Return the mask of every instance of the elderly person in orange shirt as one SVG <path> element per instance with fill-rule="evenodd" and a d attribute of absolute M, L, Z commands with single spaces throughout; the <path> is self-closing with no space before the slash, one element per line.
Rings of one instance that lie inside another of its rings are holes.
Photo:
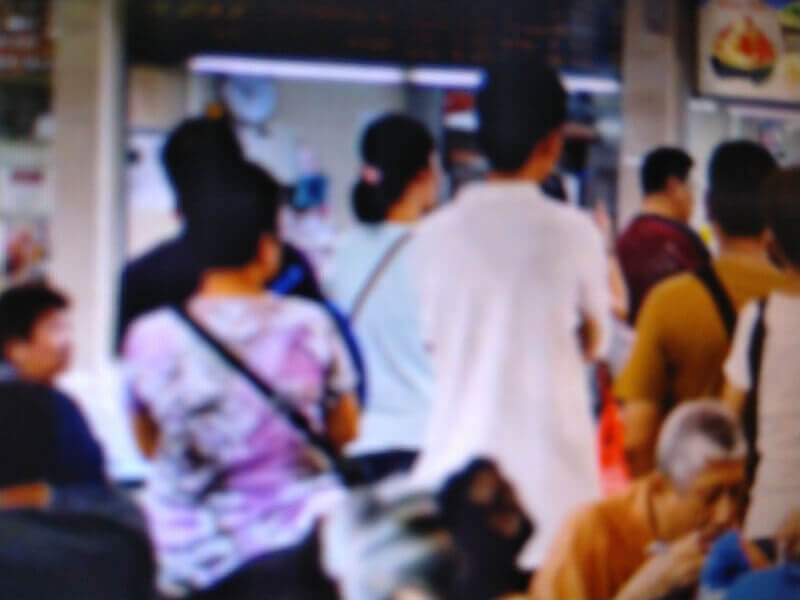
<path fill-rule="evenodd" d="M 738 525 L 746 489 L 745 474 L 746 441 L 731 412 L 717 402 L 697 402 L 684 405 L 675 410 L 665 424 L 658 442 L 658 470 L 633 484 L 625 493 L 584 507 L 565 523 L 545 563 L 532 582 L 532 597 L 543 600 L 615 599 L 638 600 L 662 598 L 696 586 L 710 544 L 722 533 Z M 752 562 L 759 563 L 761 559 L 753 552 Z"/>

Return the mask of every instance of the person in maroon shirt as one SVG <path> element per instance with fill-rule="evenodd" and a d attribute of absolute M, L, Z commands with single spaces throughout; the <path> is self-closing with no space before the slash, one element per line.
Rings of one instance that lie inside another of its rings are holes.
<path fill-rule="evenodd" d="M 649 290 L 663 279 L 684 271 L 696 270 L 710 260 L 710 253 L 701 239 L 688 225 L 693 205 L 693 195 L 688 178 L 694 163 L 691 157 L 680 149 L 661 147 L 648 154 L 641 169 L 641 182 L 645 198 L 641 212 L 617 239 L 617 253 L 630 295 L 630 322 L 634 322 Z"/>

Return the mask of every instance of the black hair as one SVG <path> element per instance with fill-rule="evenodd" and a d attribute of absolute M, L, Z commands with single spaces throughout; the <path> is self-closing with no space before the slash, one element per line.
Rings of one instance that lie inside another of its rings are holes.
<path fill-rule="evenodd" d="M 773 233 L 777 243 L 785 258 L 796 268 L 800 268 L 800 165 L 789 169 L 779 170 L 769 177 L 765 183 L 762 192 L 762 200 L 763 212 L 766 225 Z"/>
<path fill-rule="evenodd" d="M 693 159 L 684 151 L 678 148 L 666 147 L 661 147 L 652 151 L 646 156 L 640 171 L 640 179 L 643 193 L 647 195 L 664 191 L 670 178 L 674 177 L 682 182 L 686 181 L 694 163 Z"/>
<path fill-rule="evenodd" d="M 763 231 L 765 226 L 761 206 L 761 189 L 765 181 L 777 166 L 775 159 L 765 148 L 751 141 L 739 140 L 724 143 L 717 147 L 710 161 L 708 176 L 709 181 L 708 204 L 710 218 L 719 226 L 726 235 L 736 237 L 758 237 Z"/>
<path fill-rule="evenodd" d="M 463 558 L 463 566 L 453 587 L 452 597 L 461 600 L 483 600 L 487 598 L 504 597 L 518 588 L 519 583 L 528 581 L 530 577 L 519 572 L 516 567 L 517 557 L 526 543 L 535 533 L 535 526 L 520 504 L 515 491 L 497 466 L 489 460 L 478 458 L 459 473 L 454 474 L 445 484 L 436 498 L 445 523 Z M 513 533 L 499 530 L 493 523 L 495 515 L 512 515 L 518 516 L 518 525 Z M 482 479 L 491 486 L 491 493 L 487 499 L 475 500 L 473 491 Z"/>
<path fill-rule="evenodd" d="M 162 151 L 162 160 L 169 179 L 176 193 L 177 207 L 184 214 L 190 211 L 195 198 L 203 184 L 198 185 L 198 174 L 205 171 L 214 170 L 224 171 L 242 164 L 245 159 L 229 117 L 221 118 L 195 118 L 184 121 L 171 133 Z"/>
<path fill-rule="evenodd" d="M 225 174 L 214 172 L 203 173 L 201 178 L 206 184 L 206 188 L 194 201 L 194 205 L 187 218 L 187 236 L 201 268 L 227 268 L 243 266 L 256 256 L 259 241 L 263 233 L 275 234 L 277 230 L 277 216 L 279 205 L 279 186 L 267 172 L 252 163 L 243 163 L 238 167 Z"/>
<path fill-rule="evenodd" d="M 353 209 L 358 219 L 365 223 L 378 223 L 385 220 L 391 206 L 399 200 L 408 186 L 420 172 L 424 171 L 430 165 L 430 156 L 435 146 L 433 138 L 424 125 L 414 119 L 403 115 L 393 114 L 379 118 L 368 126 L 361 140 L 360 153 L 366 169 L 370 169 L 374 174 L 372 179 L 363 173 L 353 189 Z"/>
<path fill-rule="evenodd" d="M 477 103 L 480 120 L 478 139 L 493 169 L 505 173 L 517 171 L 524 166 L 534 149 L 544 138 L 564 124 L 567 117 L 567 95 L 556 72 L 544 64 L 525 59 L 502 62 L 489 68 L 485 85 L 478 94 Z"/>
<path fill-rule="evenodd" d="M 29 339 L 38 320 L 48 313 L 54 310 L 64 309 L 69 306 L 69 301 L 63 294 L 40 283 L 22 285 L 9 288 L 0 295 L 0 352 L 4 356 L 6 344 L 14 340 L 25 340 Z"/>

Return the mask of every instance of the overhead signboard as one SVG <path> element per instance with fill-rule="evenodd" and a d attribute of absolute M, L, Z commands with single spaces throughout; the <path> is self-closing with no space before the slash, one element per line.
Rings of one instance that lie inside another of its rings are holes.
<path fill-rule="evenodd" d="M 5 0 L 0 3 L 0 74 L 25 75 L 35 75 L 48 72 L 51 67 L 53 48 L 50 26 L 51 3 L 45 0 Z"/>
<path fill-rule="evenodd" d="M 193 55 L 216 53 L 389 62 L 407 64 L 478 65 L 489 63 L 507 52 L 539 54 L 558 68 L 576 71 L 618 73 L 621 52 L 621 0 L 397 0 L 242 0 L 234 2 L 211 2 L 196 0 L 137 0 L 128 3 L 129 57 L 136 62 L 178 63 Z"/>
<path fill-rule="evenodd" d="M 800 0 L 705 0 L 700 4 L 698 59 L 700 93 L 706 95 L 800 104 Z"/>

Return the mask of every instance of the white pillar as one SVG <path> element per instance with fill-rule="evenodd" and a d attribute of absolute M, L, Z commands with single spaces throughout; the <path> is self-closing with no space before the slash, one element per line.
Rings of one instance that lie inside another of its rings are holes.
<path fill-rule="evenodd" d="M 123 223 L 124 207 L 120 184 L 124 153 L 123 82 L 121 19 L 121 6 L 118 0 L 59 0 L 54 2 L 57 36 L 54 70 L 54 109 L 57 131 L 52 155 L 54 174 L 53 257 L 51 274 L 54 284 L 66 292 L 72 301 L 75 324 L 76 351 L 71 371 L 59 383 L 80 404 L 105 452 L 107 467 L 112 477 L 124 479 L 142 477 L 143 465 L 134 444 L 125 409 L 125 401 L 118 370 L 112 358 L 113 334 L 117 308 L 117 284 L 124 246 Z"/>
<path fill-rule="evenodd" d="M 641 200 L 638 169 L 642 158 L 653 147 L 665 144 L 681 146 L 684 142 L 684 121 L 688 91 L 686 66 L 691 63 L 684 54 L 685 43 L 681 36 L 688 30 L 687 15 L 680 0 L 626 0 L 624 15 L 623 66 L 623 118 L 624 128 L 619 173 L 619 224 L 623 226 L 638 210 Z"/>
<path fill-rule="evenodd" d="M 55 210 L 52 223 L 53 249 L 52 276 L 55 284 L 67 292 L 73 300 L 77 344 L 74 368 L 83 371 L 95 371 L 108 361 L 112 345 L 112 325 L 116 308 L 116 280 L 123 246 L 122 225 L 123 206 L 120 194 L 120 171 L 123 157 L 121 96 L 122 92 L 121 38 L 118 2 L 112 0 L 72 0 L 54 3 L 57 32 L 57 42 L 54 69 L 54 105 L 57 128 L 53 152 Z"/>

